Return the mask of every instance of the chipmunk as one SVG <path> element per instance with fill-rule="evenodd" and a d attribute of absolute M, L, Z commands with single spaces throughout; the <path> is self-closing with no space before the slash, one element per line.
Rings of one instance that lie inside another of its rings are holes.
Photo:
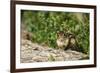
<path fill-rule="evenodd" d="M 67 47 L 69 43 L 69 38 L 64 36 L 66 35 L 62 32 L 58 32 L 60 33 L 57 33 L 57 41 L 56 42 L 59 49 L 65 49 L 65 47 Z"/>
<path fill-rule="evenodd" d="M 59 49 L 67 50 L 68 49 L 77 50 L 78 48 L 78 44 L 76 38 L 74 34 L 70 33 L 59 32 L 58 34 L 57 32 L 57 41 L 56 42 Z"/>

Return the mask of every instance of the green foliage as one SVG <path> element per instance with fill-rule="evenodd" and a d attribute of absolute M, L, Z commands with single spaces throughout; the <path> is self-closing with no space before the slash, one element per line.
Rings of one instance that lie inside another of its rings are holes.
<path fill-rule="evenodd" d="M 23 25 L 26 29 L 28 31 L 32 33 L 33 35 L 32 39 L 34 39 L 31 41 L 43 44 L 45 44 L 50 47 L 57 48 L 56 44 L 57 34 L 58 31 L 71 32 L 75 34 L 77 38 L 78 43 L 81 48 L 79 48 L 83 51 L 81 52 L 89 53 L 89 33 L 90 35 L 89 30 L 89 14 L 87 13 L 80 13 L 76 12 L 78 13 L 72 12 L 61 12 L 45 11 L 35 11 L 27 10 L 23 10 L 21 11 L 21 15 L 22 23 L 25 25 Z"/>
<path fill-rule="evenodd" d="M 48 58 L 49 61 L 55 61 L 55 59 L 53 55 L 51 53 L 50 56 Z"/>

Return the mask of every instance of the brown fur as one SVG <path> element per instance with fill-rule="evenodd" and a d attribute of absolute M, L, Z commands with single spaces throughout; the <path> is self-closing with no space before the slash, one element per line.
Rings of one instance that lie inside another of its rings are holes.
<path fill-rule="evenodd" d="M 78 45 L 75 35 L 71 33 L 66 33 L 66 34 L 62 32 L 58 33 L 57 34 L 57 42 L 56 40 L 58 48 L 61 49 L 67 50 L 68 49 L 77 50 L 78 49 Z"/>
<path fill-rule="evenodd" d="M 21 38 L 24 39 L 31 40 L 32 38 L 32 33 L 28 32 L 29 31 L 22 30 L 21 34 Z"/>

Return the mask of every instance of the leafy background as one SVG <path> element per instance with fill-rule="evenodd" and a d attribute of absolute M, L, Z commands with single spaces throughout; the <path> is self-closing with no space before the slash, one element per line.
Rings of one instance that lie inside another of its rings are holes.
<path fill-rule="evenodd" d="M 58 31 L 69 32 L 74 33 L 76 37 L 81 50 L 83 52 L 87 54 L 89 54 L 89 33 L 90 35 L 89 30 L 89 13 L 72 12 L 58 12 L 54 11 L 56 12 L 52 11 L 37 11 L 33 10 L 35 11 L 29 10 L 21 10 L 21 20 L 22 30 L 24 26 L 25 31 L 26 29 L 27 31 L 32 33 L 32 40 L 30 41 L 46 45 L 53 48 L 57 48 L 56 42 L 57 38 L 57 33 Z"/>

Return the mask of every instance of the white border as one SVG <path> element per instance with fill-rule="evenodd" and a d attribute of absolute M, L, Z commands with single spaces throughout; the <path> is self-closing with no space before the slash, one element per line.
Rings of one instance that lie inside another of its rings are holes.
<path fill-rule="evenodd" d="M 20 5 L 16 5 L 16 69 L 27 68 L 33 68 L 48 67 L 53 67 L 57 66 L 55 67 L 60 66 L 68 66 L 81 65 L 94 64 L 94 13 L 93 9 L 89 9 L 79 8 L 63 7 L 57 7 L 43 6 L 28 5 L 22 5 L 18 4 Z M 91 31 L 90 36 L 90 43 L 91 41 L 90 46 L 91 49 L 90 50 L 90 59 L 88 60 L 72 61 L 67 61 L 53 62 L 49 62 L 35 63 L 20 63 L 20 21 L 21 23 L 20 19 L 20 15 L 21 17 L 20 12 L 22 9 L 29 10 L 35 10 L 50 11 L 56 11 L 71 12 L 77 12 L 90 13 L 90 33 Z"/>

